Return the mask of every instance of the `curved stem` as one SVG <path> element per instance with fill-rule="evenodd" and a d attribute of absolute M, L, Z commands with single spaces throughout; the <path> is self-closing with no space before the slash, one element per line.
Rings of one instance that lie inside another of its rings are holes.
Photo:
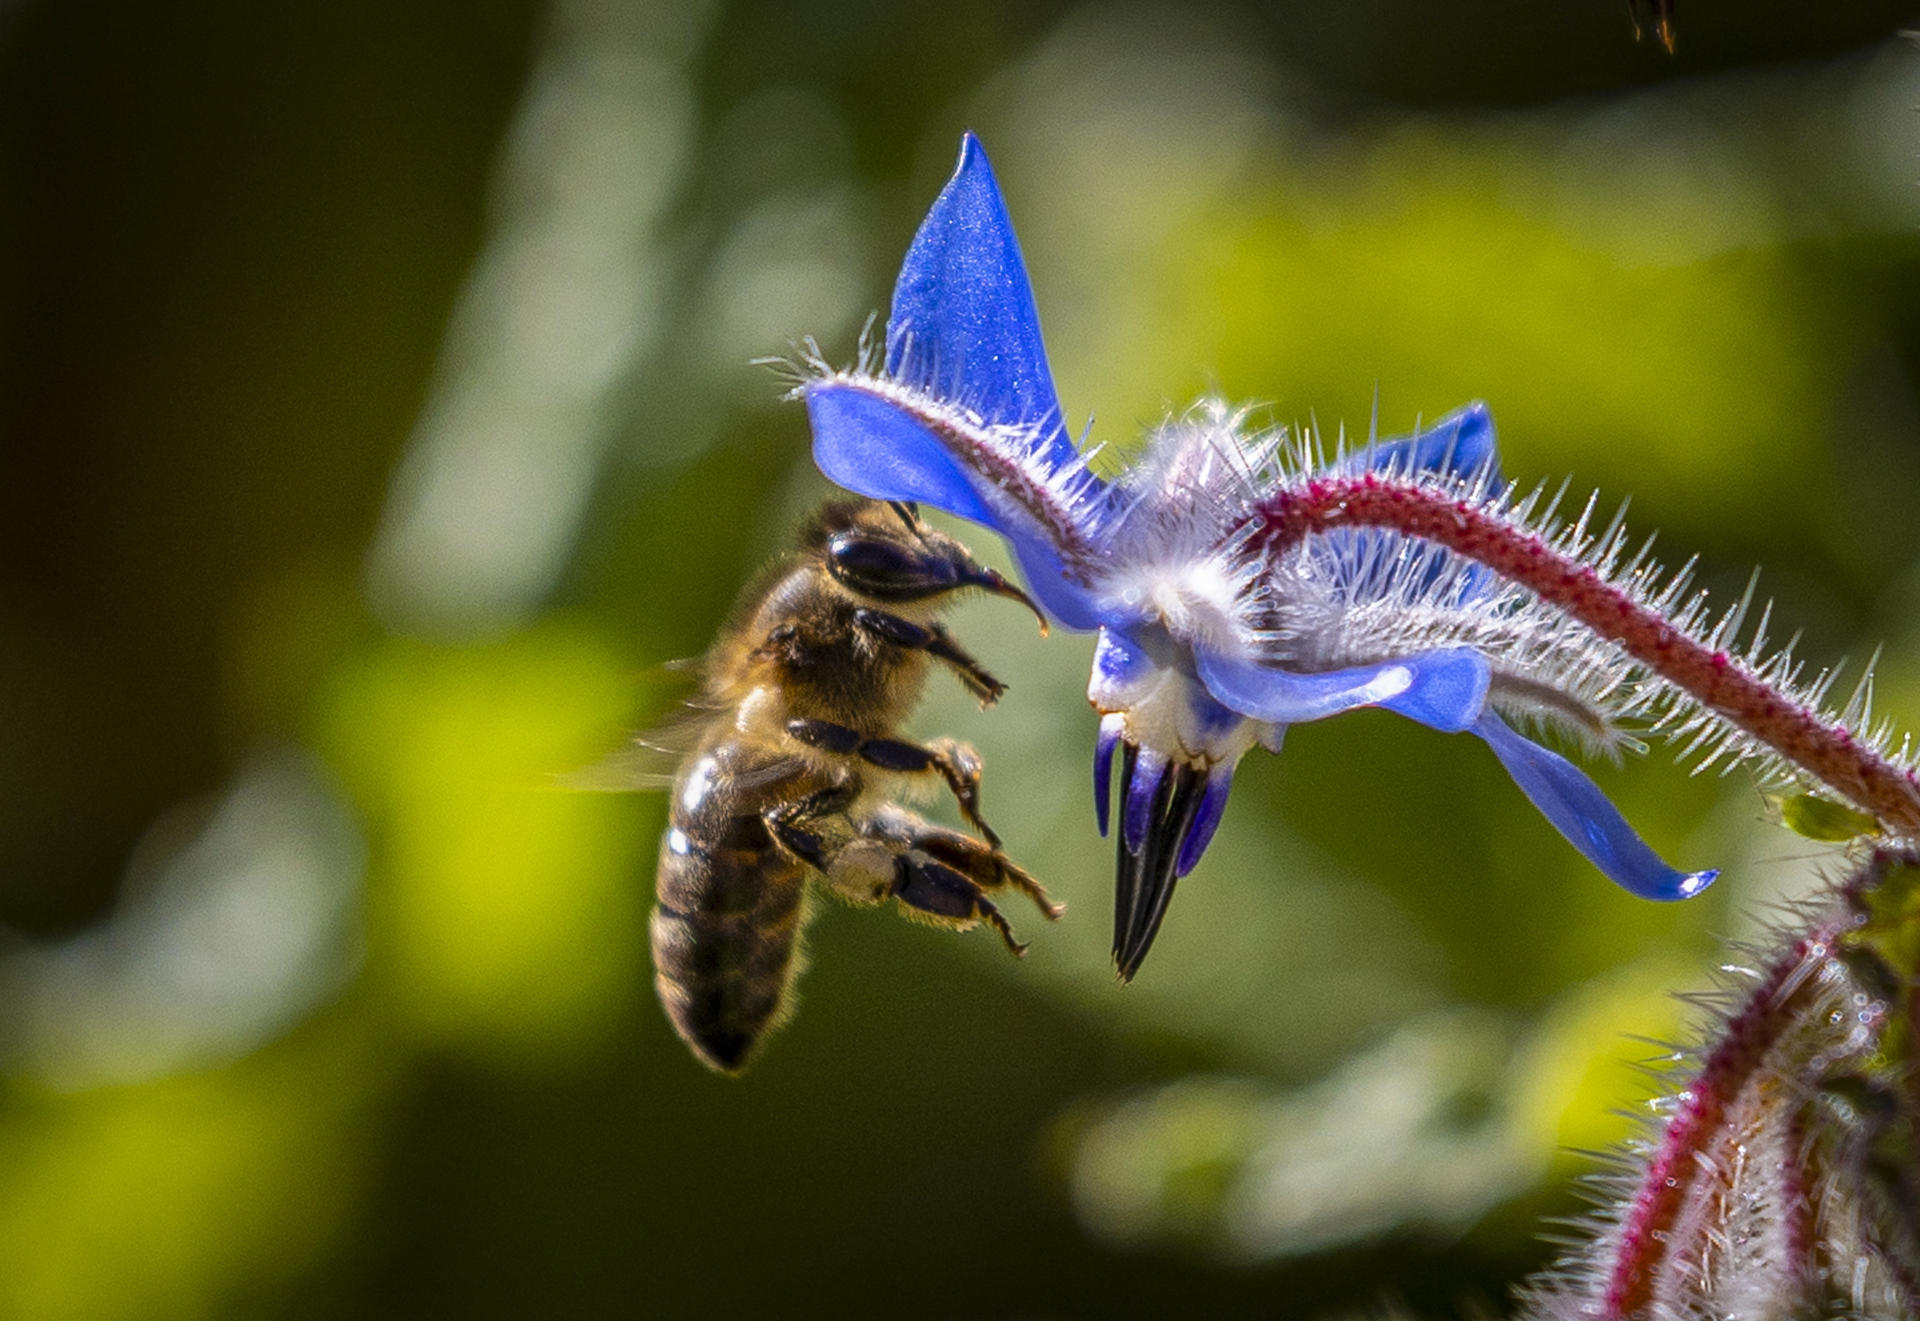
<path fill-rule="evenodd" d="M 1819 975 L 1834 955 L 1835 941 L 1847 923 L 1844 918 L 1806 934 L 1775 962 L 1723 1029 L 1718 1042 L 1682 1095 L 1682 1107 L 1667 1126 L 1622 1217 L 1616 1254 L 1605 1285 L 1602 1319 L 1614 1321 L 1645 1315 L 1653 1308 L 1662 1278 L 1674 1275 L 1673 1258 L 1699 1252 L 1701 1245 L 1678 1231 L 1689 1206 L 1720 1193 L 1719 1172 L 1733 1166 L 1732 1156 L 1720 1147 L 1738 1139 L 1744 1126 L 1729 1117 L 1766 1070 L 1783 1037 L 1809 1015 L 1809 1004 L 1830 996 Z M 1805 1200 L 1792 1196 L 1797 1170 L 1790 1164 L 1776 1174 L 1790 1244 Z M 1788 1271 L 1805 1270 L 1805 1251 L 1778 1265 Z"/>
<path fill-rule="evenodd" d="M 1578 558 L 1559 551 L 1540 535 L 1508 522 L 1473 500 L 1456 498 L 1421 482 L 1372 473 L 1315 477 L 1257 504 L 1250 531 L 1255 548 L 1270 553 L 1338 528 L 1372 527 L 1433 541 L 1525 587 L 1621 647 L 1651 671 L 1902 835 L 1920 834 L 1920 778 L 1856 738 L 1850 730 L 1780 692 L 1727 652 L 1708 648 Z"/>

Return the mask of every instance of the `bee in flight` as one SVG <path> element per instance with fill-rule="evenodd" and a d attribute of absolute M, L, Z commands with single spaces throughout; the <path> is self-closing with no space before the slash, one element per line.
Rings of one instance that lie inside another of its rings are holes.
<path fill-rule="evenodd" d="M 717 1070 L 736 1073 L 789 1006 L 810 880 L 856 906 L 896 901 L 907 917 L 962 930 L 987 922 L 1016 955 L 1024 950 L 988 891 L 1020 890 L 1051 920 L 1061 912 L 1033 877 L 1009 860 L 979 811 L 981 761 L 969 746 L 944 737 L 922 745 L 893 736 L 914 706 L 933 662 L 948 669 L 986 706 L 1006 691 L 937 621 L 959 593 L 973 588 L 1038 607 L 996 571 L 979 566 L 962 544 L 922 523 L 910 505 L 850 500 L 830 502 L 805 525 L 794 551 L 749 592 L 703 663 L 701 692 L 690 708 L 691 748 L 673 779 L 669 823 L 661 845 L 650 928 L 658 994 L 674 1027 L 700 1059 Z M 979 838 L 931 823 L 894 801 L 915 782 L 942 780 Z"/>

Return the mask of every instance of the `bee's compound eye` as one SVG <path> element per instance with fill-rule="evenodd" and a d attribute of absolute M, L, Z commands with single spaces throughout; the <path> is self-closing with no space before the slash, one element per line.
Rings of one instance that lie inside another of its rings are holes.
<path fill-rule="evenodd" d="M 835 578 L 856 591 L 881 600 L 908 600 L 947 590 L 958 584 L 958 577 L 946 562 L 913 553 L 894 542 L 855 533 L 842 533 L 831 538 L 828 548 L 828 567 Z"/>

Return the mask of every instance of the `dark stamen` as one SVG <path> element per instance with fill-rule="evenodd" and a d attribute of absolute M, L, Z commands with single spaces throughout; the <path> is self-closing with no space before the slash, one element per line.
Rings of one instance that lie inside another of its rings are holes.
<path fill-rule="evenodd" d="M 1127 850 L 1123 832 L 1116 888 L 1116 935 L 1114 953 L 1121 980 L 1130 981 L 1140 968 L 1160 928 L 1177 881 L 1176 867 L 1182 846 L 1200 812 L 1208 778 L 1205 770 L 1183 763 L 1168 765 L 1153 794 L 1145 838 L 1137 850 Z"/>
<path fill-rule="evenodd" d="M 1129 849 L 1123 815 L 1123 828 L 1116 832 L 1117 865 L 1113 944 L 1116 958 L 1126 942 L 1129 918 L 1137 888 L 1139 851 Z M 1121 746 L 1121 793 L 1124 800 L 1134 779 L 1138 758 L 1138 747 L 1130 740 Z"/>

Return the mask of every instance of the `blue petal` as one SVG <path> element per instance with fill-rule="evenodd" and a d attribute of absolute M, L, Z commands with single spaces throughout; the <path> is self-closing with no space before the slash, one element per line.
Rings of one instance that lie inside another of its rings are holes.
<path fill-rule="evenodd" d="M 1490 745 L 1514 781 L 1568 841 L 1613 881 L 1639 897 L 1665 901 L 1689 898 L 1706 888 L 1718 875 L 1717 869 L 1688 873 L 1669 867 L 1637 835 L 1594 782 L 1567 759 L 1514 732 L 1497 714 L 1486 712 L 1471 729 Z"/>
<path fill-rule="evenodd" d="M 991 526 L 995 519 L 975 489 L 966 470 L 923 419 L 893 401 L 859 385 L 829 381 L 807 387 L 805 401 L 814 438 L 814 458 L 824 474 L 839 485 L 875 499 L 924 502 L 963 518 Z"/>
<path fill-rule="evenodd" d="M 963 137 L 956 171 L 929 211 L 906 256 L 896 285 L 886 337 L 888 375 L 979 413 L 988 423 L 1028 425 L 1037 428 L 1037 443 L 1055 467 L 1078 457 L 1067 431 L 1048 365 L 1033 296 L 1018 244 L 986 154 L 971 132 Z"/>
<path fill-rule="evenodd" d="M 1350 461 L 1355 468 L 1380 469 L 1392 465 L 1404 471 L 1426 471 L 1470 477 L 1485 469 L 1493 486 L 1502 481 L 1495 441 L 1494 427 L 1487 404 L 1477 401 L 1442 418 L 1433 428 L 1409 437 L 1375 443 L 1355 453 Z"/>
<path fill-rule="evenodd" d="M 1015 509 L 990 507 L 988 498 L 994 487 L 986 475 L 969 469 L 924 416 L 860 383 L 830 380 L 807 387 L 805 395 L 818 467 L 834 483 L 874 499 L 922 502 L 993 529 L 1009 539 L 1029 589 L 1048 614 L 1069 628 L 1091 630 L 1101 623 L 1089 592 L 1066 577 L 1059 554 L 1040 522 Z"/>
<path fill-rule="evenodd" d="M 1192 672 L 1190 647 L 1172 638 L 1162 623 L 1152 620 L 1122 620 L 1109 617 L 1100 629 L 1089 686 L 1089 698 L 1100 710 L 1132 709 L 1167 682 L 1177 683 L 1184 706 L 1176 714 L 1170 704 L 1167 712 L 1178 722 L 1178 737 L 1185 745 L 1218 756 L 1217 744 L 1232 737 L 1246 721 L 1241 713 L 1222 704 Z"/>
<path fill-rule="evenodd" d="M 1200 651 L 1197 657 L 1200 679 L 1220 702 L 1246 716 L 1282 725 L 1320 719 L 1362 706 L 1380 706 L 1444 732 L 1459 732 L 1472 727 L 1482 713 L 1491 670 L 1485 658 L 1472 649 L 1456 648 L 1422 653 L 1366 666 L 1326 672 L 1298 673 Z"/>
<path fill-rule="evenodd" d="M 1097 639 L 1092 668 L 1092 681 L 1102 692 L 1126 694 L 1137 685 L 1152 680 L 1167 662 L 1153 659 L 1144 638 L 1133 636 L 1137 630 L 1114 623 L 1102 628 Z M 1165 647 L 1168 640 L 1163 630 L 1156 636 Z M 1132 704 L 1130 695 L 1114 704 Z"/>
<path fill-rule="evenodd" d="M 993 174 L 978 140 L 964 137 L 958 167 L 921 226 L 902 266 L 887 332 L 887 375 L 905 388 L 898 399 L 858 381 L 828 380 L 806 388 L 818 464 L 834 482 L 874 498 L 921 501 L 992 528 L 1009 538 L 1031 591 L 1050 615 L 1069 628 L 1092 629 L 1100 623 L 1087 592 L 1063 573 L 1061 549 L 1076 536 L 1093 537 L 1104 505 L 1105 485 L 1079 466 L 1079 453 L 1064 429 L 1024 265 Z M 1037 456 L 1049 473 L 1073 467 L 1070 485 L 1013 492 L 1008 481 Z M 940 411 L 965 410 L 989 425 L 1024 429 L 994 432 L 968 424 L 966 437 L 943 435 L 936 425 Z"/>
<path fill-rule="evenodd" d="M 1098 832 L 1102 838 L 1106 837 L 1109 827 L 1109 807 L 1111 795 L 1111 771 L 1113 757 L 1118 749 L 1124 733 L 1124 717 L 1116 712 L 1102 717 L 1096 744 L 1094 760 L 1094 791 Z"/>
<path fill-rule="evenodd" d="M 1136 749 L 1129 746 L 1128 751 L 1134 754 L 1135 763 L 1123 786 L 1124 802 L 1122 826 L 1122 838 L 1128 853 L 1137 855 L 1141 853 L 1153 820 L 1153 802 L 1162 780 L 1169 772 L 1170 760 L 1165 754 L 1150 746 L 1141 746 Z"/>

